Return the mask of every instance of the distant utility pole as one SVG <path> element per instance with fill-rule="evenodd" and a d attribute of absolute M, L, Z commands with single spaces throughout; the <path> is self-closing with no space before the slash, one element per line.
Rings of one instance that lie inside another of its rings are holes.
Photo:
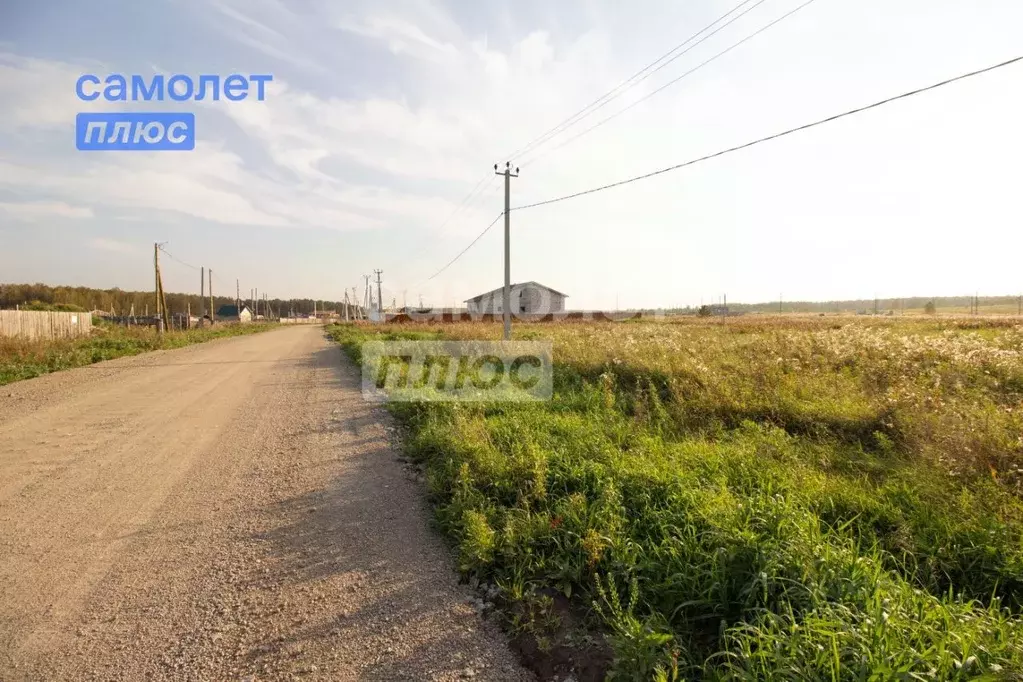
<path fill-rule="evenodd" d="M 364 291 L 363 304 L 364 310 L 368 312 L 372 306 L 372 299 L 371 290 L 369 284 L 370 279 L 370 275 L 363 275 L 364 281 Z"/>
<path fill-rule="evenodd" d="M 160 314 L 160 284 L 159 261 L 158 257 L 159 251 L 159 244 L 154 242 L 154 294 L 156 305 L 156 312 L 158 317 Z"/>
<path fill-rule="evenodd" d="M 378 313 L 381 314 L 383 313 L 382 293 L 381 287 L 382 283 L 381 274 L 382 276 L 382 270 L 377 269 L 373 271 L 375 272 L 377 279 L 376 278 L 377 288 L 377 305 Z"/>
<path fill-rule="evenodd" d="M 505 180 L 504 205 L 504 274 L 503 304 L 504 340 L 511 340 L 511 316 L 510 267 L 510 178 L 518 177 L 519 167 L 515 167 L 515 173 L 511 171 L 510 162 L 506 162 L 505 172 L 498 172 L 498 164 L 494 165 L 495 174 L 504 176 Z"/>
<path fill-rule="evenodd" d="M 240 311 L 241 313 L 240 304 L 240 283 L 238 279 L 236 279 L 236 311 L 239 316 L 240 321 Z"/>
<path fill-rule="evenodd" d="M 209 283 L 209 292 L 210 312 L 210 316 L 211 324 L 213 324 L 215 317 L 214 300 L 212 286 L 212 281 L 213 271 L 211 267 L 208 271 Z"/>
<path fill-rule="evenodd" d="M 169 314 L 167 308 L 165 293 L 162 284 L 162 278 L 160 269 L 158 256 L 159 252 L 159 243 L 154 243 L 154 264 L 157 314 L 161 321 L 163 330 L 169 329 Z"/>

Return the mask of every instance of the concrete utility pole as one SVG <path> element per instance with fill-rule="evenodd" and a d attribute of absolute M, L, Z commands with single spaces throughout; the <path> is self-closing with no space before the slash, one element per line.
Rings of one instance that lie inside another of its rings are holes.
<path fill-rule="evenodd" d="M 212 287 L 212 280 L 213 272 L 211 267 L 208 271 L 209 283 L 209 292 L 210 314 L 211 325 L 214 323 L 215 317 L 214 301 Z"/>
<path fill-rule="evenodd" d="M 156 302 L 156 313 L 158 317 L 161 317 L 161 288 L 158 257 L 159 249 L 159 244 L 154 242 L 154 290 Z"/>
<path fill-rule="evenodd" d="M 377 277 L 376 284 L 377 282 L 377 305 L 378 313 L 382 314 L 383 310 L 382 301 L 382 293 L 381 289 L 382 279 L 381 281 L 382 270 L 378 269 L 374 271 Z"/>
<path fill-rule="evenodd" d="M 504 269 L 503 308 L 504 340 L 511 340 L 511 322 L 510 261 L 510 179 L 518 176 L 519 168 L 515 167 L 515 173 L 511 171 L 510 162 L 506 162 L 505 172 L 498 172 L 498 164 L 494 164 L 495 174 L 504 176 L 505 180 L 504 205 Z"/>

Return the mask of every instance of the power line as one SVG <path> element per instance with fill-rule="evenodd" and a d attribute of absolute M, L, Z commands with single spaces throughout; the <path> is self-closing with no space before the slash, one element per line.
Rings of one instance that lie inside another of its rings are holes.
<path fill-rule="evenodd" d="M 602 96 L 512 154 L 509 159 L 529 152 L 604 106 L 625 92 L 684 55 L 766 1 L 760 0 L 713 31 L 683 51 L 675 54 L 703 33 L 754 0 L 744 0 L 739 4 L 639 71 Z"/>
<path fill-rule="evenodd" d="M 559 202 L 616 187 L 652 177 L 689 166 L 798 132 L 863 112 L 900 100 L 998 69 L 1022 61 L 1023 55 L 1009 60 L 958 76 L 870 104 L 761 138 L 672 166 L 649 173 L 613 183 L 563 196 L 513 208 L 511 210 L 522 210 Z"/>
<path fill-rule="evenodd" d="M 805 0 L 807 1 L 757 30 L 696 66 L 673 79 L 617 112 L 601 120 L 590 127 L 537 155 L 522 164 L 532 163 L 582 137 L 612 120 L 706 66 L 781 22 L 813 3 L 816 0 Z"/>
<path fill-rule="evenodd" d="M 473 202 L 477 200 L 493 181 L 493 177 L 485 174 L 481 179 L 473 188 L 467 196 L 459 203 L 451 214 L 436 228 L 438 232 L 448 225 L 463 209 L 467 209 Z M 484 186 L 486 182 L 488 186 Z M 487 183 L 488 178 L 490 182 Z"/>
<path fill-rule="evenodd" d="M 743 0 L 739 4 L 676 46 L 582 109 L 511 154 L 506 158 L 512 158 L 536 148 L 544 142 L 600 108 L 677 59 L 683 56 L 703 42 L 760 5 L 767 0 L 757 0 L 753 6 L 738 14 L 682 52 L 675 54 L 702 34 L 755 0 Z M 442 223 L 438 226 L 437 231 L 442 230 L 460 213 L 480 198 L 493 181 L 493 176 L 488 175 L 483 176 Z M 492 181 L 484 186 L 488 178 Z"/>
<path fill-rule="evenodd" d="M 507 157 L 511 158 L 534 149 L 580 120 L 604 106 L 628 90 L 679 58 L 683 56 L 766 1 L 758 0 L 752 5 L 730 19 L 728 17 L 755 0 L 743 0 L 743 1 L 673 48 L 588 105 Z M 441 224 L 437 229 L 442 229 L 462 211 L 480 198 L 482 194 L 491 184 L 484 184 L 489 176 L 484 176 Z M 424 281 L 432 280 L 456 261 L 491 228 L 503 214 L 501 214 L 464 250 L 449 263 Z M 704 33 L 726 19 L 728 20 L 684 50 L 683 49 Z M 707 60 L 700 68 L 713 60 Z M 687 75 L 698 69 L 692 69 Z"/>
<path fill-rule="evenodd" d="M 163 244 L 159 244 L 158 247 L 161 252 L 169 258 L 179 263 L 196 271 L 200 271 L 200 267 L 195 266 L 189 263 L 183 261 L 174 256 L 169 252 L 165 249 Z"/>
<path fill-rule="evenodd" d="M 489 231 L 501 218 L 504 214 L 503 210 L 495 218 L 474 240 L 453 259 L 439 270 L 428 278 L 427 281 L 432 280 L 443 272 L 455 262 L 463 255 Z"/>

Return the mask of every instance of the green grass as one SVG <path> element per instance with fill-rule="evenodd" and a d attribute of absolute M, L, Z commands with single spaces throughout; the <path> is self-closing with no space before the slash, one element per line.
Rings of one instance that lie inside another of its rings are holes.
<path fill-rule="evenodd" d="M 83 366 L 106 360 L 157 350 L 177 348 L 218 338 L 245 335 L 277 328 L 277 325 L 263 324 L 236 325 L 224 324 L 208 328 L 167 332 L 161 336 L 152 328 L 105 325 L 94 326 L 92 335 L 86 338 L 48 341 L 29 341 L 12 338 L 0 338 L 0 385 L 35 377 L 51 372 Z"/>
<path fill-rule="evenodd" d="M 1023 675 L 1023 497 L 1023 328 L 1012 322 L 973 320 L 864 320 L 780 317 L 749 320 L 533 325 L 517 326 L 518 338 L 550 338 L 554 341 L 555 395 L 549 403 L 392 404 L 408 430 L 407 449 L 424 467 L 439 523 L 456 544 L 463 572 L 501 586 L 507 599 L 527 602 L 554 588 L 589 614 L 591 624 L 605 633 L 615 652 L 614 679 L 831 680 L 1016 678 Z M 361 342 L 379 333 L 406 338 L 497 338 L 499 325 L 334 326 L 331 333 L 355 359 Z"/>

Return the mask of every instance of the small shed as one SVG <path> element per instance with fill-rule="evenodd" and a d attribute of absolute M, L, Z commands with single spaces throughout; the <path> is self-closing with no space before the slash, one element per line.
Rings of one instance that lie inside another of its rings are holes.
<path fill-rule="evenodd" d="M 243 304 L 240 308 L 235 305 L 223 305 L 218 308 L 216 312 L 217 321 L 246 323 L 252 321 L 252 314 L 248 307 Z"/>

